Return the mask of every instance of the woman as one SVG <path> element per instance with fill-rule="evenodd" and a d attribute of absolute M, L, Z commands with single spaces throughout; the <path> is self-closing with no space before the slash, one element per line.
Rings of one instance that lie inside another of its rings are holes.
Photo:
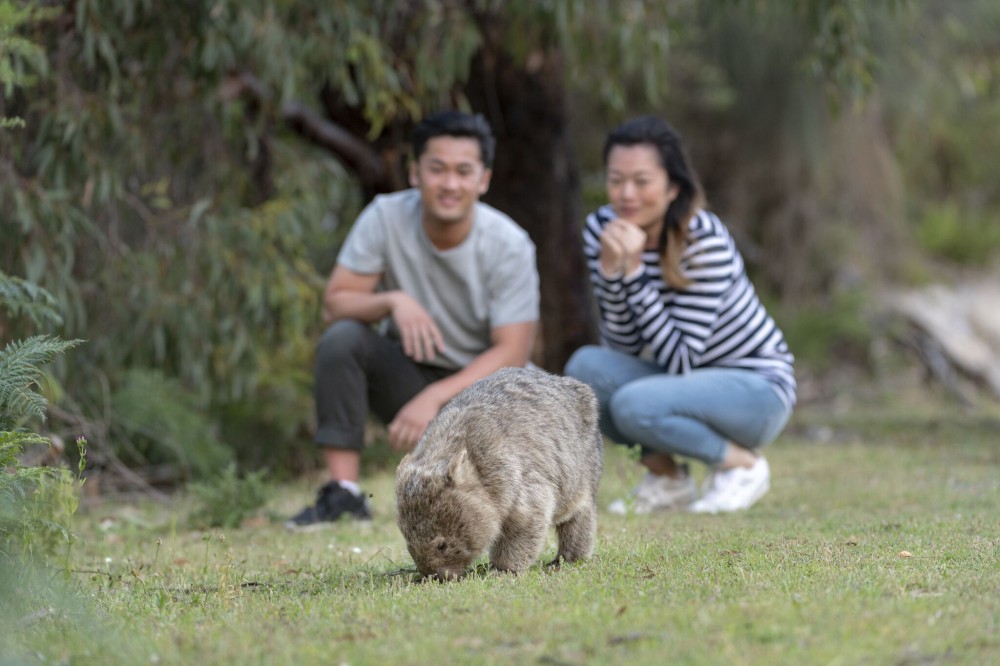
<path fill-rule="evenodd" d="M 609 509 L 621 513 L 686 508 L 694 512 L 713 513 L 747 509 L 770 489 L 770 469 L 759 449 L 777 437 L 788 420 L 796 398 L 791 356 L 782 334 L 759 301 L 731 235 L 716 216 L 702 209 L 702 190 L 676 129 L 657 117 L 640 117 L 627 122 L 608 135 L 603 152 L 609 203 L 588 216 L 584 233 L 585 251 L 600 317 L 603 345 L 582 347 L 570 359 L 564 372 L 591 385 L 600 400 L 602 432 L 617 443 L 641 445 L 641 462 L 649 471 L 627 501 L 617 500 Z M 677 457 L 695 458 L 712 467 L 699 500 L 688 469 Z"/>

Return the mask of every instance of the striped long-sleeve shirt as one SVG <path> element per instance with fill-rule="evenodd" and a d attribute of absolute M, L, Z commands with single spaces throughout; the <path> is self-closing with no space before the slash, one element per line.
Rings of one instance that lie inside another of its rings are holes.
<path fill-rule="evenodd" d="M 681 271 L 691 283 L 682 290 L 674 289 L 663 279 L 657 251 L 644 251 L 642 266 L 632 275 L 607 276 L 599 268 L 600 234 L 615 215 L 610 206 L 604 206 L 588 216 L 584 231 L 584 249 L 601 319 L 600 328 L 604 343 L 610 347 L 632 355 L 648 357 L 670 374 L 685 374 L 696 368 L 717 367 L 746 369 L 758 372 L 770 380 L 781 399 L 790 407 L 796 402 L 796 386 L 792 366 L 794 361 L 781 331 L 765 310 L 746 274 L 743 260 L 728 230 L 714 214 L 699 209 L 689 223 L 689 244 L 682 256 Z"/>

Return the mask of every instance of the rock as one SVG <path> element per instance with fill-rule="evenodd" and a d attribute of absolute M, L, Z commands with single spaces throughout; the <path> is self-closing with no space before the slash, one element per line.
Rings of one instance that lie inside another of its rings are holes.
<path fill-rule="evenodd" d="M 936 342 L 949 362 L 964 374 L 982 382 L 995 396 L 1000 397 L 1000 280 L 993 279 L 967 283 L 956 286 L 936 285 L 922 289 L 896 292 L 889 297 L 888 306 L 922 331 Z"/>

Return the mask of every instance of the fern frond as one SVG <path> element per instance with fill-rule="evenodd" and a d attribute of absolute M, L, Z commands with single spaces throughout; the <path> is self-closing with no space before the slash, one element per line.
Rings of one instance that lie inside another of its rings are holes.
<path fill-rule="evenodd" d="M 47 290 L 29 281 L 5 273 L 0 270 L 0 307 L 6 310 L 12 317 L 27 316 L 37 327 L 45 323 L 56 325 L 62 325 L 62 319 L 57 310 L 57 301 Z"/>
<path fill-rule="evenodd" d="M 49 362 L 57 355 L 79 344 L 80 340 L 67 341 L 43 335 L 9 343 L 0 353 L 0 418 L 11 417 L 32 416 L 44 420 L 47 402 L 43 396 L 32 389 L 38 386 L 44 374 L 40 367 Z"/>
<path fill-rule="evenodd" d="M 28 431 L 14 431 L 0 430 L 0 470 L 14 467 L 18 465 L 19 457 L 26 447 L 38 444 L 49 444 L 49 439 L 36 433 Z"/>

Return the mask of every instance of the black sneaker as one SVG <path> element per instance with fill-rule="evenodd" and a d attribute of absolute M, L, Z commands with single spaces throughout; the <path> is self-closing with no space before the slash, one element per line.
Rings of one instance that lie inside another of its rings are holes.
<path fill-rule="evenodd" d="M 319 488 L 315 505 L 307 506 L 296 515 L 285 523 L 286 528 L 294 530 L 306 531 L 337 521 L 343 517 L 364 521 L 371 520 L 371 511 L 366 497 L 358 496 L 334 480 Z"/>

